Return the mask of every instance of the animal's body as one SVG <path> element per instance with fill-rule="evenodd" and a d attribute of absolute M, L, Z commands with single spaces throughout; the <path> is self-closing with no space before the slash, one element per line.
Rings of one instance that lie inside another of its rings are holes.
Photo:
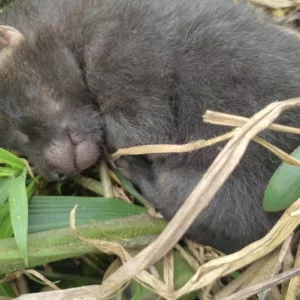
<path fill-rule="evenodd" d="M 203 123 L 202 116 L 207 109 L 245 116 L 250 116 L 271 102 L 300 96 L 300 40 L 265 20 L 258 19 L 245 4 L 235 4 L 228 0 L 34 0 L 18 1 L 0 16 L 0 23 L 14 28 L 2 28 L 0 46 L 0 146 L 16 148 L 28 156 L 41 174 L 48 179 L 59 178 L 60 174 L 72 175 L 87 168 L 97 160 L 104 136 L 110 148 L 115 149 L 138 145 L 166 143 L 178 144 L 215 137 L 229 129 Z M 188 237 L 226 252 L 232 252 L 263 236 L 273 225 L 279 215 L 264 213 L 262 205 L 264 190 L 279 161 L 266 150 L 252 142 L 240 165 L 196 221 L 188 233 Z M 220 150 L 216 146 L 184 154 L 156 155 L 143 158 L 135 157 L 123 158 L 117 163 L 125 174 L 136 183 L 145 195 L 167 219 L 172 217 L 198 182 Z M 299 137 L 267 132 L 263 136 L 288 152 L 299 146 Z M 299 126 L 299 109 L 283 114 L 280 121 L 291 126 Z"/>

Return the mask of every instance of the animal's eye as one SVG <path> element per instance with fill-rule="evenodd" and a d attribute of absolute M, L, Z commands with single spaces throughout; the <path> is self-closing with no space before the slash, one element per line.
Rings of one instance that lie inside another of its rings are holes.
<path fill-rule="evenodd" d="M 29 142 L 29 137 L 24 133 L 18 130 L 15 135 L 16 139 L 17 139 L 18 143 L 23 144 L 25 144 Z"/>

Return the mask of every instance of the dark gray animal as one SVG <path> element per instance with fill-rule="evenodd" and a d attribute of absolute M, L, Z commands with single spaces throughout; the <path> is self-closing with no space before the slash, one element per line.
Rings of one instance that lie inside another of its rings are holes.
<path fill-rule="evenodd" d="M 104 136 L 111 149 L 139 145 L 165 143 L 185 143 L 200 139 L 207 139 L 226 132 L 226 128 L 204 124 L 201 117 L 207 109 L 241 115 L 250 116 L 271 102 L 300 96 L 300 40 L 267 21 L 257 18 L 245 4 L 234 4 L 229 0 L 35 0 L 23 1 L 19 0 L 2 14 L 0 21 L 4 26 L 0 26 L 0 146 L 18 149 L 28 156 L 40 173 L 49 180 L 73 175 L 89 167 L 98 159 Z M 266 150 L 252 143 L 239 166 L 205 211 L 198 218 L 187 235 L 195 241 L 213 246 L 225 252 L 232 252 L 263 236 L 278 218 L 278 214 L 268 214 L 263 211 L 262 204 L 264 190 L 279 161 Z M 167 219 L 172 217 L 192 190 L 220 150 L 217 146 L 190 153 L 121 158 L 118 164 L 123 173 L 137 184 L 143 193 Z M 263 136 L 288 152 L 299 146 L 299 137 L 266 132 Z M 280 123 L 299 126 L 299 110 L 293 110 L 281 116 Z"/>

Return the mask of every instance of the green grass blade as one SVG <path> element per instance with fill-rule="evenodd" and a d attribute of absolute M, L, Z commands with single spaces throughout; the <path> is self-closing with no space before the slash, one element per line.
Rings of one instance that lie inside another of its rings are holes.
<path fill-rule="evenodd" d="M 194 275 L 194 271 L 181 255 L 178 251 L 174 251 L 174 285 L 176 290 L 180 289 L 181 287 L 185 285 L 188 280 Z M 154 292 L 150 290 L 133 280 L 130 285 L 131 290 L 133 294 L 132 300 L 151 300 L 158 299 L 158 296 Z M 162 260 L 161 260 L 154 265 L 156 269 L 163 279 L 163 264 Z M 184 296 L 178 299 L 183 300 L 194 300 L 197 296 L 197 292 L 192 293 Z"/>
<path fill-rule="evenodd" d="M 11 287 L 8 283 L 3 283 L 1 284 L 0 285 L 0 296 L 5 297 L 15 298 L 16 296 L 13 291 Z"/>
<path fill-rule="evenodd" d="M 18 171 L 15 170 L 11 167 L 1 167 L 0 165 L 0 178 L 7 177 L 13 177 L 18 174 Z"/>
<path fill-rule="evenodd" d="M 121 184 L 125 190 L 126 190 L 133 196 L 142 204 L 146 207 L 148 208 L 152 207 L 152 206 L 148 200 L 141 194 L 136 190 L 132 183 L 121 174 L 119 170 L 115 169 L 113 171 L 120 181 Z"/>
<path fill-rule="evenodd" d="M 29 264 L 26 266 L 14 238 L 0 240 L 0 274 L 8 273 L 18 270 L 64 259 L 89 253 L 99 253 L 96 248 L 80 240 L 69 227 L 66 228 L 36 233 L 28 234 L 28 246 Z M 77 228 L 84 237 L 119 242 L 124 248 L 135 248 L 147 245 L 154 240 L 157 236 L 165 227 L 167 222 L 161 219 L 155 219 L 146 214 L 141 214 L 119 219 L 108 220 L 95 224 L 77 226 Z"/>
<path fill-rule="evenodd" d="M 264 197 L 263 205 L 265 211 L 274 212 L 283 210 L 287 208 L 300 197 L 300 168 L 284 163 L 282 163 L 273 175 L 266 189 Z M 296 150 L 291 153 L 292 156 L 300 160 L 300 146 Z"/>
<path fill-rule="evenodd" d="M 7 215 L 0 224 L 1 224 L 0 229 L 0 240 L 12 237 L 13 233 L 12 225 L 11 223 L 11 219 L 10 215 Z"/>
<path fill-rule="evenodd" d="M 120 218 L 144 213 L 147 211 L 145 208 L 135 205 L 128 204 L 120 200 L 98 197 L 48 196 L 35 196 L 31 198 L 29 205 L 29 231 L 30 233 L 55 229 L 69 227 L 69 219 L 70 211 L 78 204 L 76 216 L 76 224 L 80 225 L 89 224 L 93 222 L 98 222 Z"/>
<path fill-rule="evenodd" d="M 9 180 L 5 179 L 0 179 L 0 205 L 1 205 L 7 200 L 8 196 L 8 184 Z"/>
<path fill-rule="evenodd" d="M 11 167 L 1 167 L 0 165 L 0 174 L 2 173 L 6 173 L 11 174 L 11 176 L 15 175 L 16 171 Z"/>
<path fill-rule="evenodd" d="M 32 179 L 26 188 L 27 198 L 30 199 L 33 195 L 36 190 L 37 186 L 36 182 L 33 180 Z"/>
<path fill-rule="evenodd" d="M 21 159 L 15 155 L 6 150 L 2 148 L 0 148 L 0 163 L 6 164 L 10 166 L 16 170 L 23 170 L 25 166 L 25 164 L 22 159 Z"/>
<path fill-rule="evenodd" d="M 14 176 L 10 173 L 6 172 L 0 172 L 0 178 L 9 178 Z"/>
<path fill-rule="evenodd" d="M 9 202 L 3 203 L 5 204 L 0 205 L 0 220 L 3 219 L 2 225 L 0 227 L 0 238 L 8 238 L 12 236 L 13 234 L 12 224 L 11 223 L 9 214 L 10 212 Z M 36 183 L 32 180 L 26 188 L 28 197 L 29 198 L 31 197 L 36 188 Z M 8 197 L 8 184 L 9 180 L 6 181 L 7 185 L 7 190 L 6 192 L 7 196 L 3 196 L 3 199 Z M 0 196 L 5 194 L 3 193 L 4 194 L 0 194 Z"/>
<path fill-rule="evenodd" d="M 97 194 L 102 196 L 104 195 L 104 191 L 102 183 L 92 178 L 87 177 L 80 175 L 78 176 L 77 176 L 73 179 L 76 183 Z"/>
<path fill-rule="evenodd" d="M 9 184 L 8 191 L 10 210 L 11 221 L 15 238 L 23 257 L 26 265 L 28 262 L 27 244 L 28 222 L 28 202 L 26 188 L 26 182 L 25 184 L 27 170 L 25 168 L 21 175 L 12 179 L 10 179 Z"/>
<path fill-rule="evenodd" d="M 6 203 L 1 205 L 0 208 L 0 219 L 4 218 L 9 215 L 9 204 L 7 201 Z"/>

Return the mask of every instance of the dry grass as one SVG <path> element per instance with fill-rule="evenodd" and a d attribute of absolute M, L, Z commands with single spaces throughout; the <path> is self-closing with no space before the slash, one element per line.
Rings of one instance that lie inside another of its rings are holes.
<path fill-rule="evenodd" d="M 230 133 L 231 138 L 215 160 L 194 190 L 160 236 L 151 244 L 136 255 L 132 256 L 118 244 L 84 238 L 76 230 L 74 222 L 74 215 L 71 216 L 71 226 L 80 239 L 93 245 L 105 253 L 113 253 L 119 256 L 123 265 L 110 274 L 100 286 L 90 286 L 60 291 L 54 291 L 43 294 L 43 299 L 106 299 L 122 290 L 127 283 L 133 278 L 165 299 L 177 299 L 193 291 L 201 289 L 209 293 L 219 278 L 224 276 L 251 264 L 260 259 L 261 264 L 255 268 L 262 268 L 262 263 L 267 265 L 270 254 L 274 262 L 269 272 L 263 276 L 264 281 L 259 283 L 244 290 L 245 285 L 243 279 L 247 273 L 236 280 L 240 283 L 233 288 L 223 291 L 219 289 L 217 295 L 222 295 L 222 299 L 245 299 L 249 296 L 257 293 L 283 281 L 300 274 L 299 263 L 296 259 L 294 268 L 277 275 L 284 260 L 291 243 L 291 235 L 300 222 L 300 215 L 296 212 L 300 211 L 300 199 L 291 205 L 271 231 L 262 239 L 233 254 L 226 256 L 219 256 L 207 262 L 200 262 L 194 254 L 195 248 L 189 255 L 185 255 L 189 260 L 196 259 L 198 264 L 196 273 L 180 290 L 174 290 L 173 281 L 174 271 L 172 253 L 172 249 L 182 237 L 185 232 L 202 210 L 206 208 L 210 201 L 236 167 L 245 152 L 250 141 L 255 138 L 258 133 L 267 128 L 284 131 L 299 133 L 299 129 L 284 128 L 272 122 L 285 110 L 300 106 L 300 98 L 279 102 L 272 103 L 249 119 L 240 120 L 237 128 Z M 145 270 L 164 256 L 164 279 L 159 278 Z M 207 112 L 204 120 L 209 123 L 211 116 L 223 124 L 227 122 L 218 117 L 218 113 Z M 299 281 L 292 280 L 288 289 L 289 295 L 293 295 L 298 288 Z M 18 299 L 40 299 L 40 294 L 20 296 Z M 141 155 L 141 147 L 130 148 L 130 154 L 136 154 L 137 149 Z M 273 252 L 286 241 L 281 251 Z M 181 150 L 185 151 L 190 145 L 181 145 Z M 238 117 L 227 116 L 230 120 L 227 125 Z M 229 291 L 238 293 L 233 296 L 227 296 Z M 163 146 L 154 146 L 155 151 Z M 276 290 L 269 294 L 276 295 Z M 125 152 L 121 150 L 119 155 Z"/>

